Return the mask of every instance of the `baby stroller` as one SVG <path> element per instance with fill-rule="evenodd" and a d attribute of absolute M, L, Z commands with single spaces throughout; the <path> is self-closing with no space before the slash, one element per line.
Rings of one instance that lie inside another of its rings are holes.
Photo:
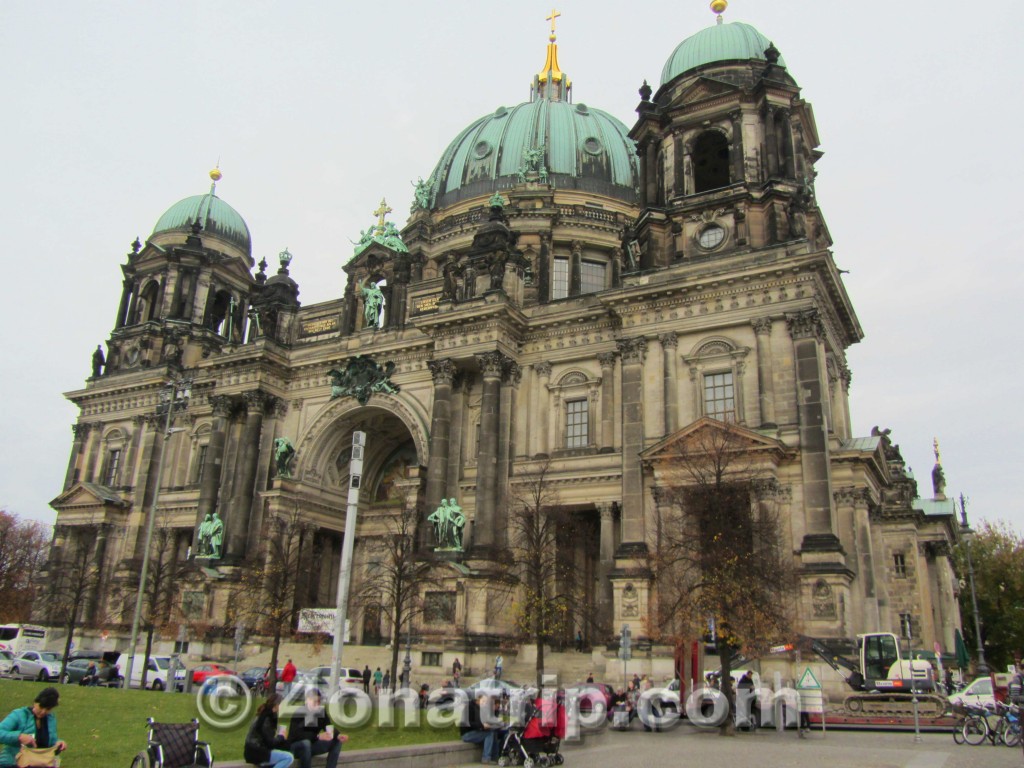
<path fill-rule="evenodd" d="M 521 765 L 525 768 L 545 768 L 564 764 L 564 757 L 559 753 L 560 742 L 564 738 L 566 729 L 566 715 L 564 701 L 560 698 L 556 701 L 537 698 L 532 704 L 527 704 L 524 722 L 510 724 L 498 761 L 499 766 Z"/>

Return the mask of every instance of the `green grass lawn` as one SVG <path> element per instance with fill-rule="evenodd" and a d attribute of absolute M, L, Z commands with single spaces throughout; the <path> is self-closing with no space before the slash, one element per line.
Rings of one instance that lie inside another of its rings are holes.
<path fill-rule="evenodd" d="M 199 716 L 195 694 L 168 694 L 149 691 L 90 688 L 74 685 L 58 687 L 62 698 L 56 712 L 59 736 L 69 745 L 63 760 L 64 768 L 129 768 L 133 758 L 146 745 L 146 720 L 150 717 L 163 722 L 187 722 Z M 370 723 L 359 728 L 339 728 L 341 732 L 350 735 L 345 750 L 377 748 L 458 740 L 457 727 L 435 728 L 422 723 L 419 727 L 401 728 L 380 728 L 376 711 Z M 233 729 L 217 729 L 200 721 L 200 739 L 211 744 L 215 762 L 241 760 L 245 732 L 254 715 Z M 17 707 L 30 705 L 38 692 L 48 684 L 0 679 L 0 720 Z M 396 723 L 404 722 L 399 711 Z"/>

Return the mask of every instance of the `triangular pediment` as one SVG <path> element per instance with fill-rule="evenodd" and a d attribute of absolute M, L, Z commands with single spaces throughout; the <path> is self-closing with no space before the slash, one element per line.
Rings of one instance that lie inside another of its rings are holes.
<path fill-rule="evenodd" d="M 77 508 L 100 508 L 110 506 L 121 508 L 128 506 L 128 502 L 113 489 L 103 485 L 93 483 L 79 482 L 74 485 L 50 502 L 50 506 L 59 511 L 63 511 Z"/>
<path fill-rule="evenodd" d="M 748 428 L 709 417 L 703 417 L 663 439 L 640 454 L 642 460 L 651 463 L 659 463 L 697 454 L 706 453 L 710 450 L 747 454 L 765 454 L 777 462 L 792 452 L 786 445 L 776 438 L 768 437 Z"/>
<path fill-rule="evenodd" d="M 702 77 L 692 83 L 672 99 L 672 106 L 690 105 L 729 94 L 739 94 L 741 89 L 736 85 L 710 78 Z"/>

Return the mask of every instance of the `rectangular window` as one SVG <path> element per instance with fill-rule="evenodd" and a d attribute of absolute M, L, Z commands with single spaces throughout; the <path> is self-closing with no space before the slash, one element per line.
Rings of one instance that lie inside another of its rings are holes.
<path fill-rule="evenodd" d="M 208 445 L 201 445 L 199 449 L 195 471 L 195 483 L 200 484 L 203 478 L 207 453 Z"/>
<path fill-rule="evenodd" d="M 900 553 L 896 553 L 893 555 L 894 563 L 894 568 L 895 576 L 899 578 L 905 578 L 907 575 L 906 563 L 904 554 Z"/>
<path fill-rule="evenodd" d="M 437 624 L 441 623 L 450 624 L 455 621 L 455 611 L 456 593 L 452 591 L 427 591 L 424 597 L 424 618 L 427 623 Z"/>
<path fill-rule="evenodd" d="M 552 299 L 562 299 L 568 297 L 569 287 L 569 258 L 555 258 L 553 264 L 552 287 Z"/>
<path fill-rule="evenodd" d="M 900 635 L 908 639 L 913 639 L 913 620 L 911 614 L 907 613 L 900 613 Z"/>
<path fill-rule="evenodd" d="M 733 378 L 732 372 L 727 373 L 709 374 L 704 376 L 704 399 L 705 415 L 717 419 L 728 422 L 735 421 L 735 400 Z"/>
<path fill-rule="evenodd" d="M 584 261 L 581 264 L 581 293 L 585 294 L 603 291 L 606 287 L 606 265 L 603 263 Z"/>
<path fill-rule="evenodd" d="M 117 484 L 120 459 L 121 453 L 121 449 L 113 449 L 109 451 L 108 457 L 107 472 L 104 481 L 105 485 L 112 487 Z"/>
<path fill-rule="evenodd" d="M 422 666 L 439 667 L 441 666 L 441 658 L 442 654 L 439 652 L 430 652 L 424 651 L 422 654 L 422 658 L 421 662 Z"/>
<path fill-rule="evenodd" d="M 585 448 L 589 445 L 588 399 L 566 401 L 566 448 Z"/>

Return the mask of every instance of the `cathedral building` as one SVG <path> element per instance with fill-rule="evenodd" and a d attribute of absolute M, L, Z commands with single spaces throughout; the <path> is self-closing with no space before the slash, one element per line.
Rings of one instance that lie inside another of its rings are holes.
<path fill-rule="evenodd" d="M 424 653 L 513 646 L 517 634 L 508 596 L 513 520 L 525 483 L 541 473 L 572 534 L 558 538 L 558 557 L 571 565 L 579 588 L 563 640 L 581 633 L 595 646 L 610 640 L 624 622 L 646 636 L 655 583 L 647 555 L 673 452 L 688 437 L 728 430 L 759 467 L 754 501 L 775 504 L 798 573 L 798 629 L 815 637 L 841 638 L 872 630 L 910 634 L 916 647 L 952 646 L 960 621 L 950 556 L 958 526 L 938 468 L 931 498 L 924 501 L 886 429 L 859 436 L 850 429 L 848 348 L 863 338 L 814 189 L 820 137 L 812 108 L 773 42 L 752 26 L 719 17 L 668 53 L 658 86 L 642 83 L 634 125 L 573 98 L 573 83 L 560 66 L 554 26 L 528 102 L 493 108 L 457 135 L 416 190 L 407 224 L 399 230 L 383 200 L 344 268 L 348 282 L 337 299 L 304 306 L 284 250 L 276 267 L 254 261 L 248 225 L 215 188 L 170 206 L 121 266 L 124 290 L 109 339 L 85 386 L 66 395 L 80 409 L 63 491 L 51 502 L 58 515 L 49 569 L 86 549 L 97 573 L 82 606 L 84 623 L 125 632 L 131 621 L 151 507 L 179 568 L 164 621 L 187 621 L 211 644 L 233 632 L 230 594 L 242 571 L 264 557 L 272 518 L 297 513 L 303 521 L 303 566 L 295 601 L 302 607 L 333 607 L 343 538 L 353 536 L 355 588 L 379 562 L 389 522 L 404 509 L 415 509 L 417 549 L 430 578 L 413 631 Z M 353 642 L 389 642 L 394 629 L 380 612 L 351 607 Z M 344 528 L 354 436 L 365 432 L 356 530 Z M 438 542 L 427 517 L 440 508 L 457 510 L 459 537 Z M 167 404 L 167 381 L 189 381 Z"/>

